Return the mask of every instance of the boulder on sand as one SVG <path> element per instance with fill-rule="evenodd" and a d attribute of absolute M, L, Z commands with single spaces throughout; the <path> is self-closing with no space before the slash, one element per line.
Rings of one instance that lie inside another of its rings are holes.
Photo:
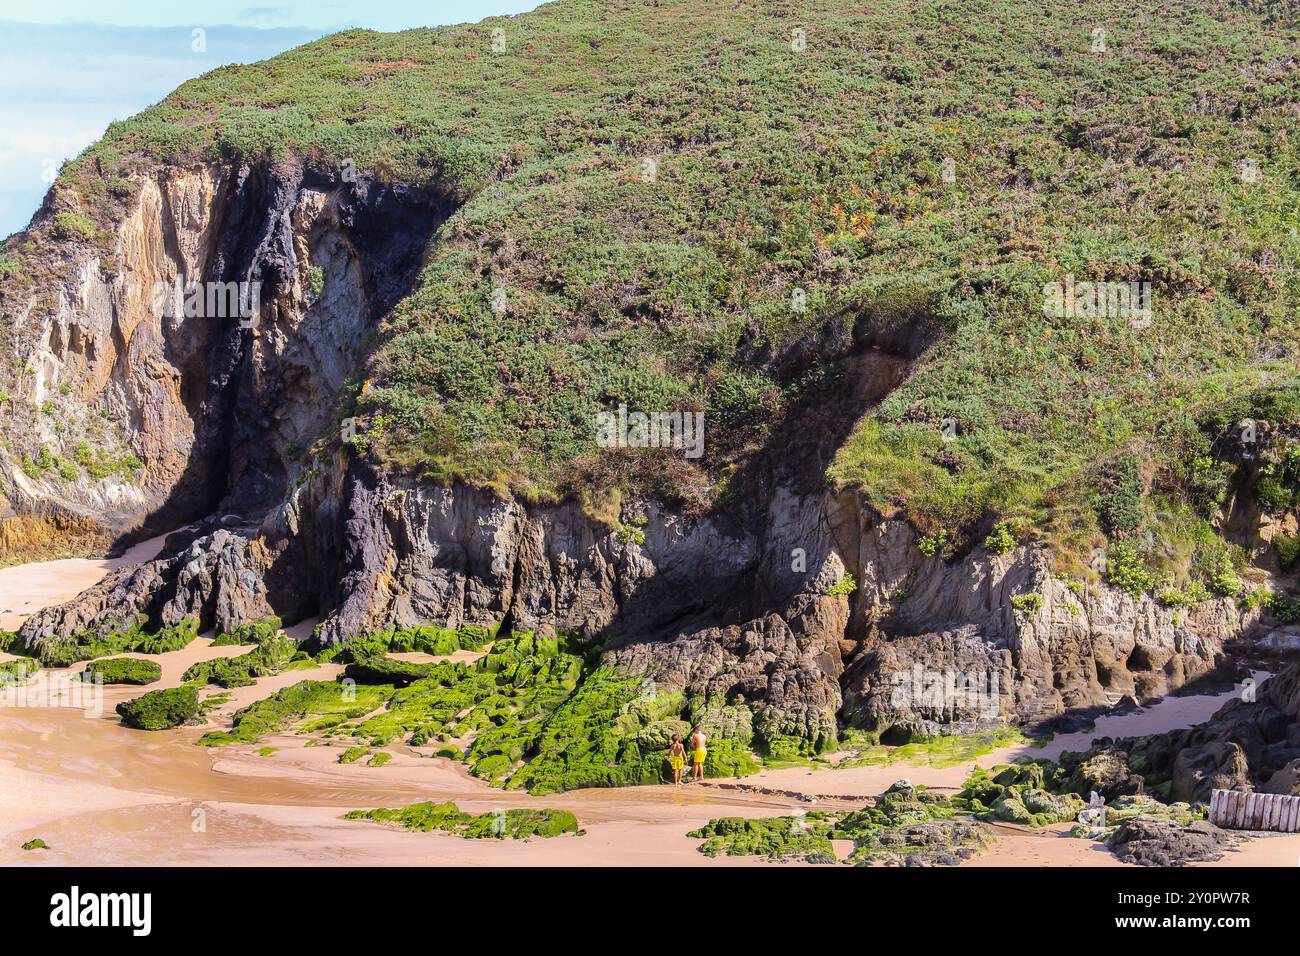
<path fill-rule="evenodd" d="M 1191 862 L 1220 860 L 1224 849 L 1233 842 L 1233 838 L 1223 830 L 1205 821 L 1198 821 L 1185 826 L 1173 821 L 1140 816 L 1122 823 L 1108 841 L 1109 848 L 1123 862 L 1147 866 L 1178 866 Z"/>
<path fill-rule="evenodd" d="M 1131 771 L 1127 752 L 1110 747 L 1094 747 L 1085 754 L 1073 768 L 1067 786 L 1069 790 L 1088 799 L 1094 791 L 1110 803 L 1119 797 L 1142 794 L 1145 778 Z M 1063 763 L 1067 762 L 1063 756 Z"/>

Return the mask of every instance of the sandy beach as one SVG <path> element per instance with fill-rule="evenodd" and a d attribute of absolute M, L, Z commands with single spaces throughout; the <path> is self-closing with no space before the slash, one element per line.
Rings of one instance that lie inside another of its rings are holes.
<path fill-rule="evenodd" d="M 703 785 L 592 789 L 539 797 L 496 789 L 468 775 L 462 765 L 397 746 L 385 767 L 338 763 L 338 746 L 306 746 L 302 736 L 272 736 L 255 745 L 209 749 L 192 745 L 205 729 L 228 726 L 233 711 L 303 679 L 333 679 L 340 666 L 324 665 L 308 670 L 291 670 L 232 692 L 232 699 L 209 713 L 206 726 L 151 733 L 123 728 L 112 709 L 117 702 L 140 695 L 139 687 L 106 687 L 97 713 L 70 706 L 0 706 L 0 864 L 51 865 L 183 864 L 188 865 L 665 865 L 698 866 L 772 865 L 753 858 L 705 858 L 687 832 L 718 816 L 776 816 L 798 809 L 857 809 L 852 797 L 879 793 L 901 777 L 936 789 L 957 790 L 972 767 L 1004 763 L 1021 754 L 1053 757 L 1068 749 L 1083 749 L 1094 736 L 1146 733 L 1203 721 L 1231 695 L 1173 698 L 1138 713 L 1101 718 L 1094 732 L 1058 737 L 1047 748 L 1008 747 L 954 767 L 895 764 L 867 767 L 769 770 L 739 781 L 710 781 Z M 410 833 L 342 817 L 350 809 L 406 805 L 421 800 L 450 801 L 475 814 L 498 808 L 553 807 L 574 811 L 585 834 L 527 841 L 466 840 L 444 833 Z M 64 560 L 0 570 L 0 626 L 14 627 L 25 614 L 72 596 L 112 568 L 150 556 L 162 542 L 154 540 L 115 561 Z M 1121 866 L 1107 851 L 1093 842 L 1067 837 L 1065 825 L 1035 831 L 998 824 L 998 844 L 967 866 Z M 1300 856 L 1300 835 L 1248 840 L 1216 865 L 1295 865 Z M 247 652 L 245 647 L 214 647 L 208 634 L 180 651 L 152 656 L 162 667 L 162 680 L 148 689 L 177 686 L 186 668 L 198 661 Z M 37 836 L 51 849 L 24 852 L 19 845 Z M 299 638 L 310 632 L 310 620 L 290 629 Z"/>

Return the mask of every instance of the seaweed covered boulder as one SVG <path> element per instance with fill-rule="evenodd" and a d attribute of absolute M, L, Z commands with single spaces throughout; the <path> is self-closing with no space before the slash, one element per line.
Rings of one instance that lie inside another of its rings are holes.
<path fill-rule="evenodd" d="M 213 641 L 212 646 L 233 646 L 253 644 L 263 644 L 274 638 L 281 631 L 282 621 L 278 616 L 265 619 L 246 622 L 218 635 Z"/>
<path fill-rule="evenodd" d="M 14 660 L 0 662 L 0 690 L 7 686 L 14 687 L 25 685 L 34 674 L 42 668 L 40 662 L 32 658 L 19 658 Z"/>
<path fill-rule="evenodd" d="M 978 819 L 992 819 L 1033 827 L 1039 827 L 1075 819 L 1085 805 L 1081 798 L 1067 789 L 1064 769 L 1049 762 L 1032 762 L 988 769 L 976 768 L 965 781 L 964 788 L 953 799 L 953 803 L 969 811 Z"/>
<path fill-rule="evenodd" d="M 1138 816 L 1122 823 L 1107 842 L 1108 847 L 1123 862 L 1147 866 L 1179 866 L 1187 863 L 1219 860 L 1234 840 L 1228 833 L 1205 821 L 1182 824 L 1176 821 L 1145 816 Z"/>
<path fill-rule="evenodd" d="M 151 691 L 141 697 L 119 703 L 116 710 L 125 725 L 144 730 L 157 731 L 178 727 L 196 719 L 202 711 L 196 688 L 192 685 L 183 685 L 176 688 Z"/>
<path fill-rule="evenodd" d="M 145 685 L 159 681 L 162 675 L 162 668 L 157 662 L 130 658 L 110 658 L 90 662 L 83 672 L 83 680 L 95 681 L 107 684 L 122 684 Z"/>
<path fill-rule="evenodd" d="M 386 655 L 371 655 L 357 658 L 346 665 L 344 671 L 344 677 L 363 684 L 390 684 L 397 687 L 405 687 L 416 681 L 434 677 L 440 672 L 438 663 L 421 663 L 405 661 Z"/>
<path fill-rule="evenodd" d="M 416 832 L 443 831 L 467 839 L 513 839 L 524 840 L 534 837 L 546 838 L 582 833 L 575 815 L 569 811 L 546 808 L 500 810 L 477 815 L 461 811 L 454 802 L 436 803 L 427 801 L 400 808 L 383 808 L 349 811 L 344 818 L 351 820 L 368 820 Z"/>
<path fill-rule="evenodd" d="M 780 862 L 796 860 L 811 863 L 836 863 L 833 840 L 852 841 L 853 847 L 845 862 L 851 865 L 922 866 L 960 864 L 996 841 L 989 826 L 960 817 L 961 810 L 948 799 L 900 780 L 868 806 L 848 814 L 816 811 L 774 818 L 750 819 L 731 817 L 715 820 L 688 835 L 705 841 L 698 849 L 707 855 L 759 856 Z"/>
<path fill-rule="evenodd" d="M 855 838 L 855 848 L 847 862 L 854 865 L 919 866 L 954 866 L 973 857 L 997 841 L 987 824 L 965 820 L 940 820 L 897 827 L 871 830 Z"/>
<path fill-rule="evenodd" d="M 817 864 L 834 864 L 836 859 L 830 837 L 832 818 L 825 813 L 811 812 L 805 815 L 752 819 L 729 817 L 714 820 L 687 835 L 704 841 L 698 850 L 707 856 L 760 856 L 772 862 L 800 861 Z"/>

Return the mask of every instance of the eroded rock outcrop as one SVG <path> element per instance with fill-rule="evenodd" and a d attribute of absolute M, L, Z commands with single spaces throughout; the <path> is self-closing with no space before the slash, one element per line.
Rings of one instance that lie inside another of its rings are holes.
<path fill-rule="evenodd" d="M 1242 619 L 1223 602 L 1214 602 L 1176 624 L 1164 609 L 1104 590 L 1077 595 L 1049 576 L 1044 556 L 1030 548 L 996 558 L 979 553 L 951 564 L 920 554 L 910 528 L 863 509 L 852 494 L 776 495 L 767 525 L 754 532 L 722 514 L 686 518 L 654 504 L 635 504 L 639 535 L 629 535 L 586 514 L 576 503 L 531 504 L 483 490 L 423 482 L 341 459 L 301 484 L 260 522 L 215 520 L 181 535 L 159 560 L 115 573 L 69 605 L 44 611 L 26 624 L 22 636 L 33 645 L 139 612 L 165 624 L 193 615 L 220 629 L 275 614 L 289 621 L 320 614 L 319 640 L 336 641 L 388 626 L 501 622 L 521 630 L 569 630 L 607 634 L 609 661 L 651 676 L 665 689 L 743 701 L 753 708 L 765 736 L 787 735 L 827 747 L 838 724 L 956 732 L 1048 717 L 1072 707 L 1106 705 L 1119 693 L 1168 691 L 1213 668 Z M 975 675 L 977 694 L 928 696 L 926 673 Z M 1043 601 L 1034 614 L 1017 611 L 1009 600 L 1036 588 Z M 894 596 L 904 579 L 915 588 L 900 607 Z M 835 587 L 848 574 L 860 584 L 851 594 Z"/>
<path fill-rule="evenodd" d="M 1129 763 L 1140 769 L 1149 782 L 1167 783 L 1172 799 L 1207 802 L 1213 789 L 1259 789 L 1271 792 L 1288 792 L 1293 786 L 1294 764 L 1300 757 L 1300 664 L 1291 663 L 1260 685 L 1251 700 L 1249 694 L 1229 701 L 1208 721 L 1194 727 L 1151 736 L 1113 741 L 1114 747 L 1129 753 Z"/>

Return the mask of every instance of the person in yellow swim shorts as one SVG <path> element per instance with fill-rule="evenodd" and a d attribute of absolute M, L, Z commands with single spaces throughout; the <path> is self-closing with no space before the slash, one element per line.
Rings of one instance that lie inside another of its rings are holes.
<path fill-rule="evenodd" d="M 669 752 L 669 760 L 674 776 L 674 786 L 681 786 L 684 769 L 686 752 L 679 735 L 674 735 Z"/>
<path fill-rule="evenodd" d="M 706 736 L 702 730 L 701 726 L 697 725 L 694 730 L 691 737 L 691 746 L 694 774 L 693 778 L 695 782 L 703 782 L 705 760 L 707 755 Z"/>

